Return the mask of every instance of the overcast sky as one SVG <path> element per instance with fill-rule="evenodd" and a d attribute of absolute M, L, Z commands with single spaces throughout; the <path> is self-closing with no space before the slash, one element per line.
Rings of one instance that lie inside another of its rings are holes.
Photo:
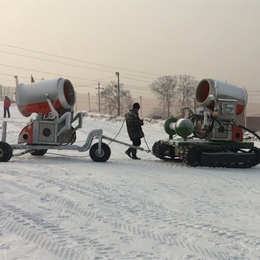
<path fill-rule="evenodd" d="M 36 80 L 62 77 L 70 79 L 78 92 L 95 94 L 98 80 L 102 88 L 112 80 L 117 82 L 116 71 L 120 72 L 120 83 L 124 83 L 126 89 L 129 89 L 134 97 L 143 96 L 153 96 L 147 86 L 160 76 L 189 74 L 195 77 L 199 81 L 205 78 L 211 78 L 223 81 L 227 80 L 231 84 L 244 86 L 248 91 L 250 101 L 257 102 L 260 96 L 259 80 L 260 74 L 260 1 L 220 0 L 182 0 L 178 1 L 170 0 L 92 0 L 0 0 L 1 13 L 0 20 L 1 37 L 0 42 L 0 84 L 7 86 L 15 86 L 14 75 L 19 76 L 19 82 L 25 83 L 30 82 L 31 73 Z"/>

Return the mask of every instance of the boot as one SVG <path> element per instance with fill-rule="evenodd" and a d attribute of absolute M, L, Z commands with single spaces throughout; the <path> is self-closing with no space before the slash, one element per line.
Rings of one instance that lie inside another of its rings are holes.
<path fill-rule="evenodd" d="M 132 148 L 127 148 L 129 149 L 124 152 L 127 154 L 131 159 L 132 157 Z"/>
<path fill-rule="evenodd" d="M 134 149 L 132 151 L 132 159 L 139 160 L 142 158 L 138 158 L 137 155 L 137 151 L 138 150 Z"/>

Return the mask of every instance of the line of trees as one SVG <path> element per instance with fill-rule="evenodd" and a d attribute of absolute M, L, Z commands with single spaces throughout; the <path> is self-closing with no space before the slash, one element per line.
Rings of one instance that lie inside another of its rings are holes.
<path fill-rule="evenodd" d="M 100 93 L 101 99 L 102 97 L 102 102 L 100 103 L 101 107 L 108 108 L 108 114 L 117 114 L 118 110 L 118 86 L 116 82 L 115 81 L 111 81 L 108 85 L 104 87 L 104 88 Z M 125 90 L 123 84 L 119 84 L 120 94 L 119 93 L 120 98 L 120 102 L 121 106 L 120 105 L 120 110 L 122 114 L 126 112 L 131 108 L 133 101 L 133 99 L 131 95 L 129 90 Z"/>
<path fill-rule="evenodd" d="M 194 96 L 196 87 L 198 84 L 198 82 L 194 76 L 188 75 L 180 75 L 178 76 L 166 76 L 160 77 L 152 83 L 149 86 L 151 90 L 157 97 L 157 98 L 161 100 L 161 105 L 166 107 L 167 111 L 166 116 L 168 117 L 173 114 L 174 110 L 180 111 L 180 107 L 188 106 L 193 107 L 194 103 Z"/>
<path fill-rule="evenodd" d="M 160 106 L 166 109 L 166 118 L 172 115 L 175 110 L 179 112 L 181 107 L 187 106 L 194 107 L 194 98 L 195 90 L 198 84 L 198 82 L 194 76 L 188 75 L 176 75 L 174 76 L 166 76 L 160 77 L 153 82 L 149 86 L 150 90 L 153 92 L 160 101 Z M 100 96 L 102 99 L 101 106 L 108 108 L 108 114 L 115 114 L 118 110 L 118 87 L 116 81 L 112 81 L 100 92 Z M 121 107 L 120 105 L 120 110 L 123 115 L 127 111 L 132 108 L 133 98 L 129 90 L 124 89 L 124 84 L 121 83 L 120 86 L 120 94 L 119 92 Z"/>

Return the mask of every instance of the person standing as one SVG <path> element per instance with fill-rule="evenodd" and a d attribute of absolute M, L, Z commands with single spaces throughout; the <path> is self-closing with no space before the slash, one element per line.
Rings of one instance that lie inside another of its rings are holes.
<path fill-rule="evenodd" d="M 9 109 L 11 105 L 11 103 L 10 99 L 6 96 L 5 95 L 4 104 L 4 118 L 5 118 L 7 113 L 8 117 L 9 119 L 10 117 L 10 110 Z"/>
<path fill-rule="evenodd" d="M 144 134 L 142 130 L 143 120 L 140 119 L 138 114 L 140 107 L 139 103 L 135 103 L 134 102 L 133 107 L 127 114 L 125 114 L 126 123 L 128 134 L 133 146 L 140 146 L 141 144 L 141 138 L 145 137 L 144 136 Z M 133 159 L 139 160 L 141 159 L 137 157 L 137 149 L 130 147 L 130 148 L 125 151 L 125 152 L 129 157 Z"/>

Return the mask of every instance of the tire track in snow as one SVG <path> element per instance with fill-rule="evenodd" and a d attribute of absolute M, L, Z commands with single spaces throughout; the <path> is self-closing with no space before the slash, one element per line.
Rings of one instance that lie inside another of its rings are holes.
<path fill-rule="evenodd" d="M 96 220 L 103 223 L 110 225 L 117 229 L 121 229 L 125 231 L 133 233 L 134 235 L 138 235 L 142 237 L 154 240 L 160 244 L 166 244 L 172 246 L 180 247 L 186 249 L 188 249 L 197 254 L 205 255 L 214 259 L 225 260 L 221 256 L 213 251 L 204 249 L 200 246 L 196 246 L 187 242 L 182 241 L 178 241 L 173 237 L 168 235 L 160 234 L 151 231 L 144 228 L 137 227 L 127 224 L 122 224 L 114 220 L 114 217 L 107 218 L 102 215 L 97 215 L 99 214 L 92 211 L 80 208 L 76 203 L 72 201 L 59 196 L 48 194 L 43 193 L 39 191 L 26 186 L 25 185 L 17 184 L 17 182 L 9 180 L 3 180 L 2 178 L 2 183 L 3 182 L 19 189 L 36 195 L 40 197 L 45 200 L 54 202 L 76 213 L 86 217 L 90 220 Z M 79 193 L 82 194 L 82 192 Z"/>
<path fill-rule="evenodd" d="M 136 259 L 136 256 L 131 256 L 113 248 L 113 246 L 103 244 L 97 241 L 76 235 L 71 236 L 68 231 L 54 224 L 27 212 L 20 208 L 0 202 L 0 226 L 21 237 L 35 244 L 62 259 L 75 260 L 85 260 L 89 258 L 88 254 L 84 252 L 84 248 L 88 243 L 88 250 L 94 251 L 95 255 L 93 258 L 100 259 L 113 259 L 114 257 L 122 259 Z M 74 245 L 76 241 L 77 246 Z"/>
<path fill-rule="evenodd" d="M 112 201 L 116 201 L 111 197 L 110 199 L 107 193 L 112 196 L 116 195 L 117 196 L 126 198 L 128 204 L 130 202 L 130 198 L 134 202 L 139 201 L 142 207 L 151 208 L 162 211 L 155 216 L 155 220 L 161 217 L 165 217 L 166 220 L 172 221 L 172 219 L 178 220 L 178 224 L 182 226 L 187 224 L 187 226 L 195 226 L 196 230 L 200 225 L 204 230 L 206 226 L 214 231 L 213 233 L 220 233 L 222 237 L 224 233 L 230 233 L 226 235 L 230 237 L 232 232 L 241 234 L 241 231 L 231 231 L 229 228 L 219 227 L 209 220 L 205 218 L 177 211 L 170 210 L 166 207 L 144 199 L 135 197 L 131 194 L 127 193 L 118 192 L 118 190 L 109 186 L 107 186 L 102 183 L 89 178 L 84 178 L 84 183 L 90 185 L 87 188 L 81 184 L 74 184 L 70 182 L 62 180 L 62 183 L 59 179 L 48 177 L 46 177 L 46 174 L 41 174 L 33 172 L 32 174 L 37 176 L 35 178 L 39 177 L 49 183 L 63 187 L 65 182 L 67 188 L 73 191 L 101 200 Z M 173 190 L 175 190 L 178 194 L 182 195 L 177 188 Z M 186 221 L 190 222 L 191 218 L 195 224 L 189 223 L 184 222 Z M 105 191 L 106 193 L 101 194 L 101 190 Z M 118 203 L 117 206 L 120 210 L 123 208 L 119 208 Z M 96 195 L 94 197 L 92 193 Z M 215 230 L 220 230 L 218 232 Z M 164 213 L 168 212 L 169 214 Z"/>
<path fill-rule="evenodd" d="M 232 186 L 236 189 L 239 194 L 243 194 L 248 195 L 253 198 L 251 199 L 247 199 L 246 204 L 244 200 L 243 202 L 243 197 L 240 198 L 243 204 L 243 208 L 244 212 L 250 212 L 252 213 L 247 215 L 254 218 L 258 213 L 260 209 L 260 208 L 259 204 L 254 203 L 260 199 L 260 186 L 257 181 L 251 180 L 251 181 L 241 177 L 239 174 L 233 172 L 229 172 L 225 171 L 227 172 L 221 172 L 215 173 L 216 172 L 211 172 L 208 174 L 217 179 L 219 179 Z M 234 203 L 226 201 L 222 203 L 225 205 L 224 208 L 231 208 L 235 209 L 240 210 L 240 203 L 232 204 Z M 244 175 L 246 175 L 244 171 L 241 171 L 244 178 Z M 216 191 L 218 190 L 214 190 L 212 191 Z"/>
<path fill-rule="evenodd" d="M 256 246 L 258 248 L 260 238 L 257 236 L 248 235 L 244 232 L 240 230 L 236 230 L 219 226 L 213 223 L 207 219 L 188 214 L 182 212 L 172 211 L 162 205 L 159 205 L 155 203 L 141 198 L 137 198 L 128 193 L 125 194 L 113 188 L 95 180 L 88 178 L 84 178 L 84 182 L 91 186 L 86 189 L 94 193 L 96 198 L 100 197 L 101 193 L 101 189 L 106 192 L 100 198 L 101 202 L 105 198 L 107 202 L 111 201 L 112 202 L 116 200 L 112 197 L 109 197 L 107 193 L 118 196 L 122 197 L 126 197 L 127 203 L 139 201 L 140 204 L 146 208 L 151 207 L 159 211 L 152 214 L 147 214 L 146 210 L 141 213 L 148 219 L 152 218 L 153 222 L 162 220 L 164 223 L 167 222 L 171 225 L 174 224 L 180 227 L 184 227 L 183 232 L 185 232 L 186 228 L 192 228 L 197 231 L 205 232 L 205 231 L 218 236 L 222 241 L 224 237 L 228 242 L 231 238 L 235 238 L 236 241 L 244 241 L 242 246 L 248 249 L 255 250 Z M 77 188 L 80 194 L 87 188 L 81 184 L 73 184 L 70 182 L 62 181 L 61 185 L 65 182 L 68 188 L 71 184 L 73 189 Z M 124 205 L 123 206 L 119 204 L 112 203 L 113 207 L 117 207 L 121 211 L 126 209 Z M 60 181 L 55 178 L 54 182 L 58 181 L 57 185 Z M 137 208 L 136 204 L 131 208 Z M 48 176 L 47 181 L 51 180 Z M 93 192 L 92 185 L 95 188 Z M 89 196 L 94 196 L 89 194 L 85 194 Z M 45 174 L 43 178 L 47 178 Z"/>
<path fill-rule="evenodd" d="M 192 215 L 169 210 L 162 205 L 159 205 L 141 198 L 137 198 L 129 193 L 121 193 L 113 187 L 104 184 L 90 178 L 84 178 L 84 184 L 89 184 L 90 186 L 84 186 L 81 184 L 74 184 L 70 182 L 46 176 L 46 173 L 35 173 L 35 171 L 28 175 L 29 176 L 42 179 L 48 183 L 55 185 L 57 185 L 62 188 L 66 187 L 68 189 L 72 191 L 92 197 L 101 201 L 105 201 L 105 203 L 110 203 L 111 207 L 117 208 L 121 211 L 124 210 L 130 214 L 132 210 L 130 206 L 126 208 L 125 205 L 115 204 L 116 198 L 115 200 L 112 196 L 126 197 L 127 203 L 131 202 L 132 199 L 135 204 L 136 209 L 136 201 L 139 201 L 141 205 L 147 208 L 151 207 L 162 212 L 157 212 L 149 214 L 144 211 L 141 215 L 145 215 L 147 219 L 153 219 L 153 221 L 163 221 L 170 224 L 176 224 L 184 233 L 187 228 L 192 228 L 196 231 L 200 231 L 203 233 L 208 232 L 218 236 L 222 242 L 224 238 L 228 240 L 233 237 L 235 241 L 244 241 L 242 246 L 245 248 L 254 250 L 258 245 L 259 237 L 246 235 L 246 233 L 240 230 L 231 230 L 230 228 L 220 227 L 211 223 L 209 220 Z M 132 218 L 130 220 L 125 218 L 126 221 L 131 224 L 133 223 Z M 175 237 L 174 241 L 178 241 L 178 237 Z M 222 245 L 226 245 L 224 241 Z M 102 194 L 103 190 L 106 192 Z M 52 172 L 51 170 L 46 172 Z"/>
<path fill-rule="evenodd" d="M 0 223 L 1 228 L 9 230 L 10 232 L 27 240 L 50 252 L 56 256 L 62 259 L 77 260 L 82 260 L 86 259 L 86 255 L 82 252 L 78 252 L 71 248 L 67 248 L 68 245 L 64 245 L 64 241 L 62 238 L 50 233 L 43 230 L 39 230 L 39 223 L 33 225 L 30 221 L 35 217 L 27 213 L 20 217 L 18 211 L 21 215 L 21 210 L 18 209 L 9 205 L 5 204 L 1 202 L 0 205 L 1 205 L 0 214 L 1 214 Z M 45 226 L 46 229 L 53 227 L 56 229 L 58 228 L 54 226 Z"/>
<path fill-rule="evenodd" d="M 217 173 L 210 172 L 209 174 L 219 179 L 221 179 L 235 186 L 247 191 L 247 192 L 255 194 L 260 195 L 260 186 L 255 183 L 251 183 L 245 182 L 244 178 L 243 181 L 239 180 L 238 176 L 237 178 L 229 176 L 228 176 L 224 173 L 219 172 L 219 173 L 215 174 Z"/>

